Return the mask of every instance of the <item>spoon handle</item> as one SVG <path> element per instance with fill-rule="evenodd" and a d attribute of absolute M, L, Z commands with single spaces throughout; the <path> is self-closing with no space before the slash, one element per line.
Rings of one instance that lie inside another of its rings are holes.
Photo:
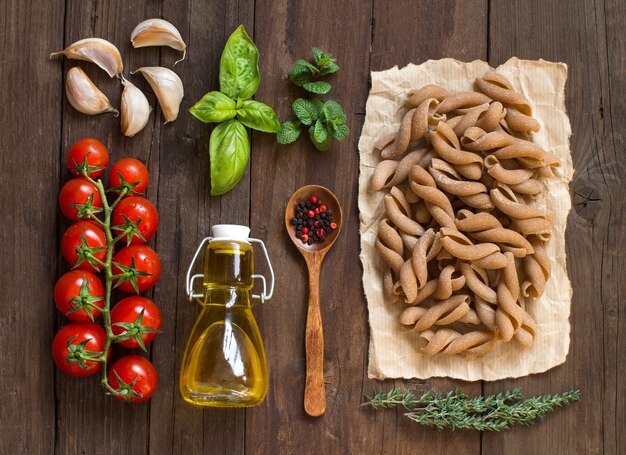
<path fill-rule="evenodd" d="M 304 408 L 309 416 L 320 416 L 325 412 L 326 402 L 326 397 L 324 379 L 324 341 L 319 296 L 319 285 L 320 271 L 323 255 L 313 254 L 306 260 L 309 272 L 309 291 L 308 308 L 305 335 L 306 367 L 306 380 L 304 396 Z"/>

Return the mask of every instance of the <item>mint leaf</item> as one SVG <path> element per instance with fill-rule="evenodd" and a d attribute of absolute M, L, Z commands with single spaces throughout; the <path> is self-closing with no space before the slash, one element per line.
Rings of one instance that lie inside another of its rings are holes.
<path fill-rule="evenodd" d="M 340 68 L 334 61 L 330 61 L 324 65 L 320 70 L 320 76 L 324 76 L 330 74 L 338 72 Z"/>
<path fill-rule="evenodd" d="M 315 125 L 309 128 L 309 135 L 311 140 L 318 151 L 327 151 L 331 147 L 332 143 L 332 137 L 330 136 L 321 122 L 317 121 Z M 321 139 L 324 138 L 324 141 L 318 141 L 318 139 Z M 325 132 L 320 132 L 322 128 Z M 318 124 L 320 125 L 318 128 Z"/>
<path fill-rule="evenodd" d="M 349 134 L 349 130 L 348 126 L 343 123 L 337 124 L 330 122 L 328 125 L 328 129 L 333 137 L 338 140 L 342 140 L 346 138 Z"/>
<path fill-rule="evenodd" d="M 324 54 L 324 52 L 318 48 L 314 47 L 312 49 L 311 47 L 311 52 L 314 58 L 315 62 L 319 65 L 319 61 L 323 58 Z"/>
<path fill-rule="evenodd" d="M 253 100 L 244 100 L 241 109 L 237 109 L 238 119 L 244 126 L 263 132 L 276 133 L 279 131 L 280 127 L 275 111 L 270 107 L 263 103 Z"/>
<path fill-rule="evenodd" d="M 281 125 L 280 130 L 277 134 L 277 142 L 281 144 L 287 144 L 295 142 L 299 137 L 301 133 L 301 129 L 300 122 L 294 121 L 289 120 Z"/>
<path fill-rule="evenodd" d="M 332 121 L 338 124 L 344 122 L 347 118 L 340 104 L 333 100 L 326 100 L 321 110 L 321 115 L 326 121 L 330 122 Z"/>
<path fill-rule="evenodd" d="M 305 83 L 303 86 L 304 89 L 312 93 L 319 94 L 324 94 L 328 93 L 331 89 L 331 85 L 329 83 L 322 81 L 313 82 Z"/>
<path fill-rule="evenodd" d="M 315 102 L 305 99 L 299 98 L 294 101 L 292 105 L 292 109 L 299 121 L 306 125 L 311 125 L 318 118 L 319 114 L 319 109 Z"/>
<path fill-rule="evenodd" d="M 288 74 L 288 78 L 294 85 L 298 86 L 302 86 L 307 83 L 313 81 L 313 74 L 311 70 L 307 66 L 296 64 L 291 69 Z"/>
<path fill-rule="evenodd" d="M 190 113 L 198 119 L 205 123 L 216 122 L 222 122 L 230 119 L 236 116 L 236 102 L 227 96 L 217 91 L 213 91 L 206 94 L 193 106 L 189 110 Z"/>
<path fill-rule="evenodd" d="M 301 59 L 297 59 L 299 60 L 296 60 L 295 65 L 298 65 L 303 66 L 308 68 L 315 77 L 319 74 L 319 69 L 314 65 L 305 60 Z"/>

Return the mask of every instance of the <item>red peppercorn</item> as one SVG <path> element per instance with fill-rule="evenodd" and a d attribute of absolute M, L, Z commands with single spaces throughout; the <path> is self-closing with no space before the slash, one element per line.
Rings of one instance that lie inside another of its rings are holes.
<path fill-rule="evenodd" d="M 325 232 L 323 228 L 318 228 L 316 232 L 317 236 L 321 238 L 325 236 Z"/>
<path fill-rule="evenodd" d="M 314 195 L 312 195 L 309 200 L 311 204 L 316 204 L 318 200 L 318 197 Z"/>
<path fill-rule="evenodd" d="M 315 216 L 315 212 L 312 210 L 308 210 L 307 213 L 307 215 L 309 218 L 313 218 Z"/>
<path fill-rule="evenodd" d="M 319 227 L 319 221 L 315 221 L 314 223 L 314 227 L 317 228 Z"/>
<path fill-rule="evenodd" d="M 319 212 L 322 213 L 326 212 L 327 208 L 327 206 L 325 205 L 321 205 L 319 208 Z"/>
<path fill-rule="evenodd" d="M 302 242 L 305 243 L 309 240 L 309 236 L 307 234 L 303 234 L 301 238 Z"/>
<path fill-rule="evenodd" d="M 330 224 L 330 228 L 334 230 L 335 229 L 337 228 L 337 224 L 335 222 L 331 222 Z"/>
<path fill-rule="evenodd" d="M 315 208 L 314 211 L 314 212 L 316 215 L 320 214 L 320 212 L 319 208 Z"/>
<path fill-rule="evenodd" d="M 307 227 L 303 227 L 301 230 L 302 234 L 307 234 L 309 233 L 309 229 Z"/>

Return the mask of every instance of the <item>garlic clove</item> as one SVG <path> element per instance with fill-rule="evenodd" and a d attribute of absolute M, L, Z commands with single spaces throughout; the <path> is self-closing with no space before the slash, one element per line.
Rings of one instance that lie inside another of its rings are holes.
<path fill-rule="evenodd" d="M 91 62 L 94 63 L 107 72 L 110 77 L 121 74 L 123 70 L 123 64 L 119 50 L 109 41 L 99 38 L 88 38 L 76 42 L 67 47 L 65 50 L 51 53 L 50 58 L 62 55 L 67 58 Z"/>
<path fill-rule="evenodd" d="M 142 67 L 131 73 L 141 72 L 150 85 L 158 100 L 166 123 L 176 120 L 179 110 L 180 104 L 184 95 L 184 90 L 182 82 L 178 75 L 170 69 L 162 67 Z"/>
<path fill-rule="evenodd" d="M 185 59 L 186 51 L 186 45 L 176 27 L 168 21 L 157 18 L 152 18 L 144 21 L 137 25 L 131 34 L 131 44 L 136 48 L 151 46 L 168 46 L 172 48 L 183 52 L 183 58 L 174 63 L 175 64 Z"/>
<path fill-rule="evenodd" d="M 105 94 L 100 91 L 80 67 L 73 67 L 67 72 L 65 84 L 67 98 L 71 105 L 77 110 L 85 114 L 91 115 L 95 115 L 107 112 L 113 112 L 116 117 L 119 113 L 111 104 Z"/>
<path fill-rule="evenodd" d="M 143 92 L 130 82 L 125 79 L 121 79 L 124 87 L 121 98 L 121 106 L 120 104 L 121 116 L 120 123 L 122 133 L 128 137 L 132 137 L 144 128 L 148 121 L 151 108 L 147 99 Z"/>

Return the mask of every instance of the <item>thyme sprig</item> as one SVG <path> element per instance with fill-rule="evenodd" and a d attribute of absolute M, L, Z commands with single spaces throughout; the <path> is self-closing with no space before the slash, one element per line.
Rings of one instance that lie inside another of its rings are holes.
<path fill-rule="evenodd" d="M 580 400 L 580 390 L 572 390 L 557 394 L 550 394 L 525 398 L 519 388 L 493 395 L 470 398 L 459 388 L 445 393 L 429 391 L 417 398 L 413 392 L 396 388 L 386 392 L 380 392 L 366 398 L 364 405 L 369 405 L 375 409 L 401 407 L 408 412 L 403 414 L 410 419 L 422 425 L 434 427 L 440 430 L 447 429 L 471 429 L 481 431 L 500 431 L 509 429 L 514 425 L 530 425 L 557 407 L 563 407 Z"/>

